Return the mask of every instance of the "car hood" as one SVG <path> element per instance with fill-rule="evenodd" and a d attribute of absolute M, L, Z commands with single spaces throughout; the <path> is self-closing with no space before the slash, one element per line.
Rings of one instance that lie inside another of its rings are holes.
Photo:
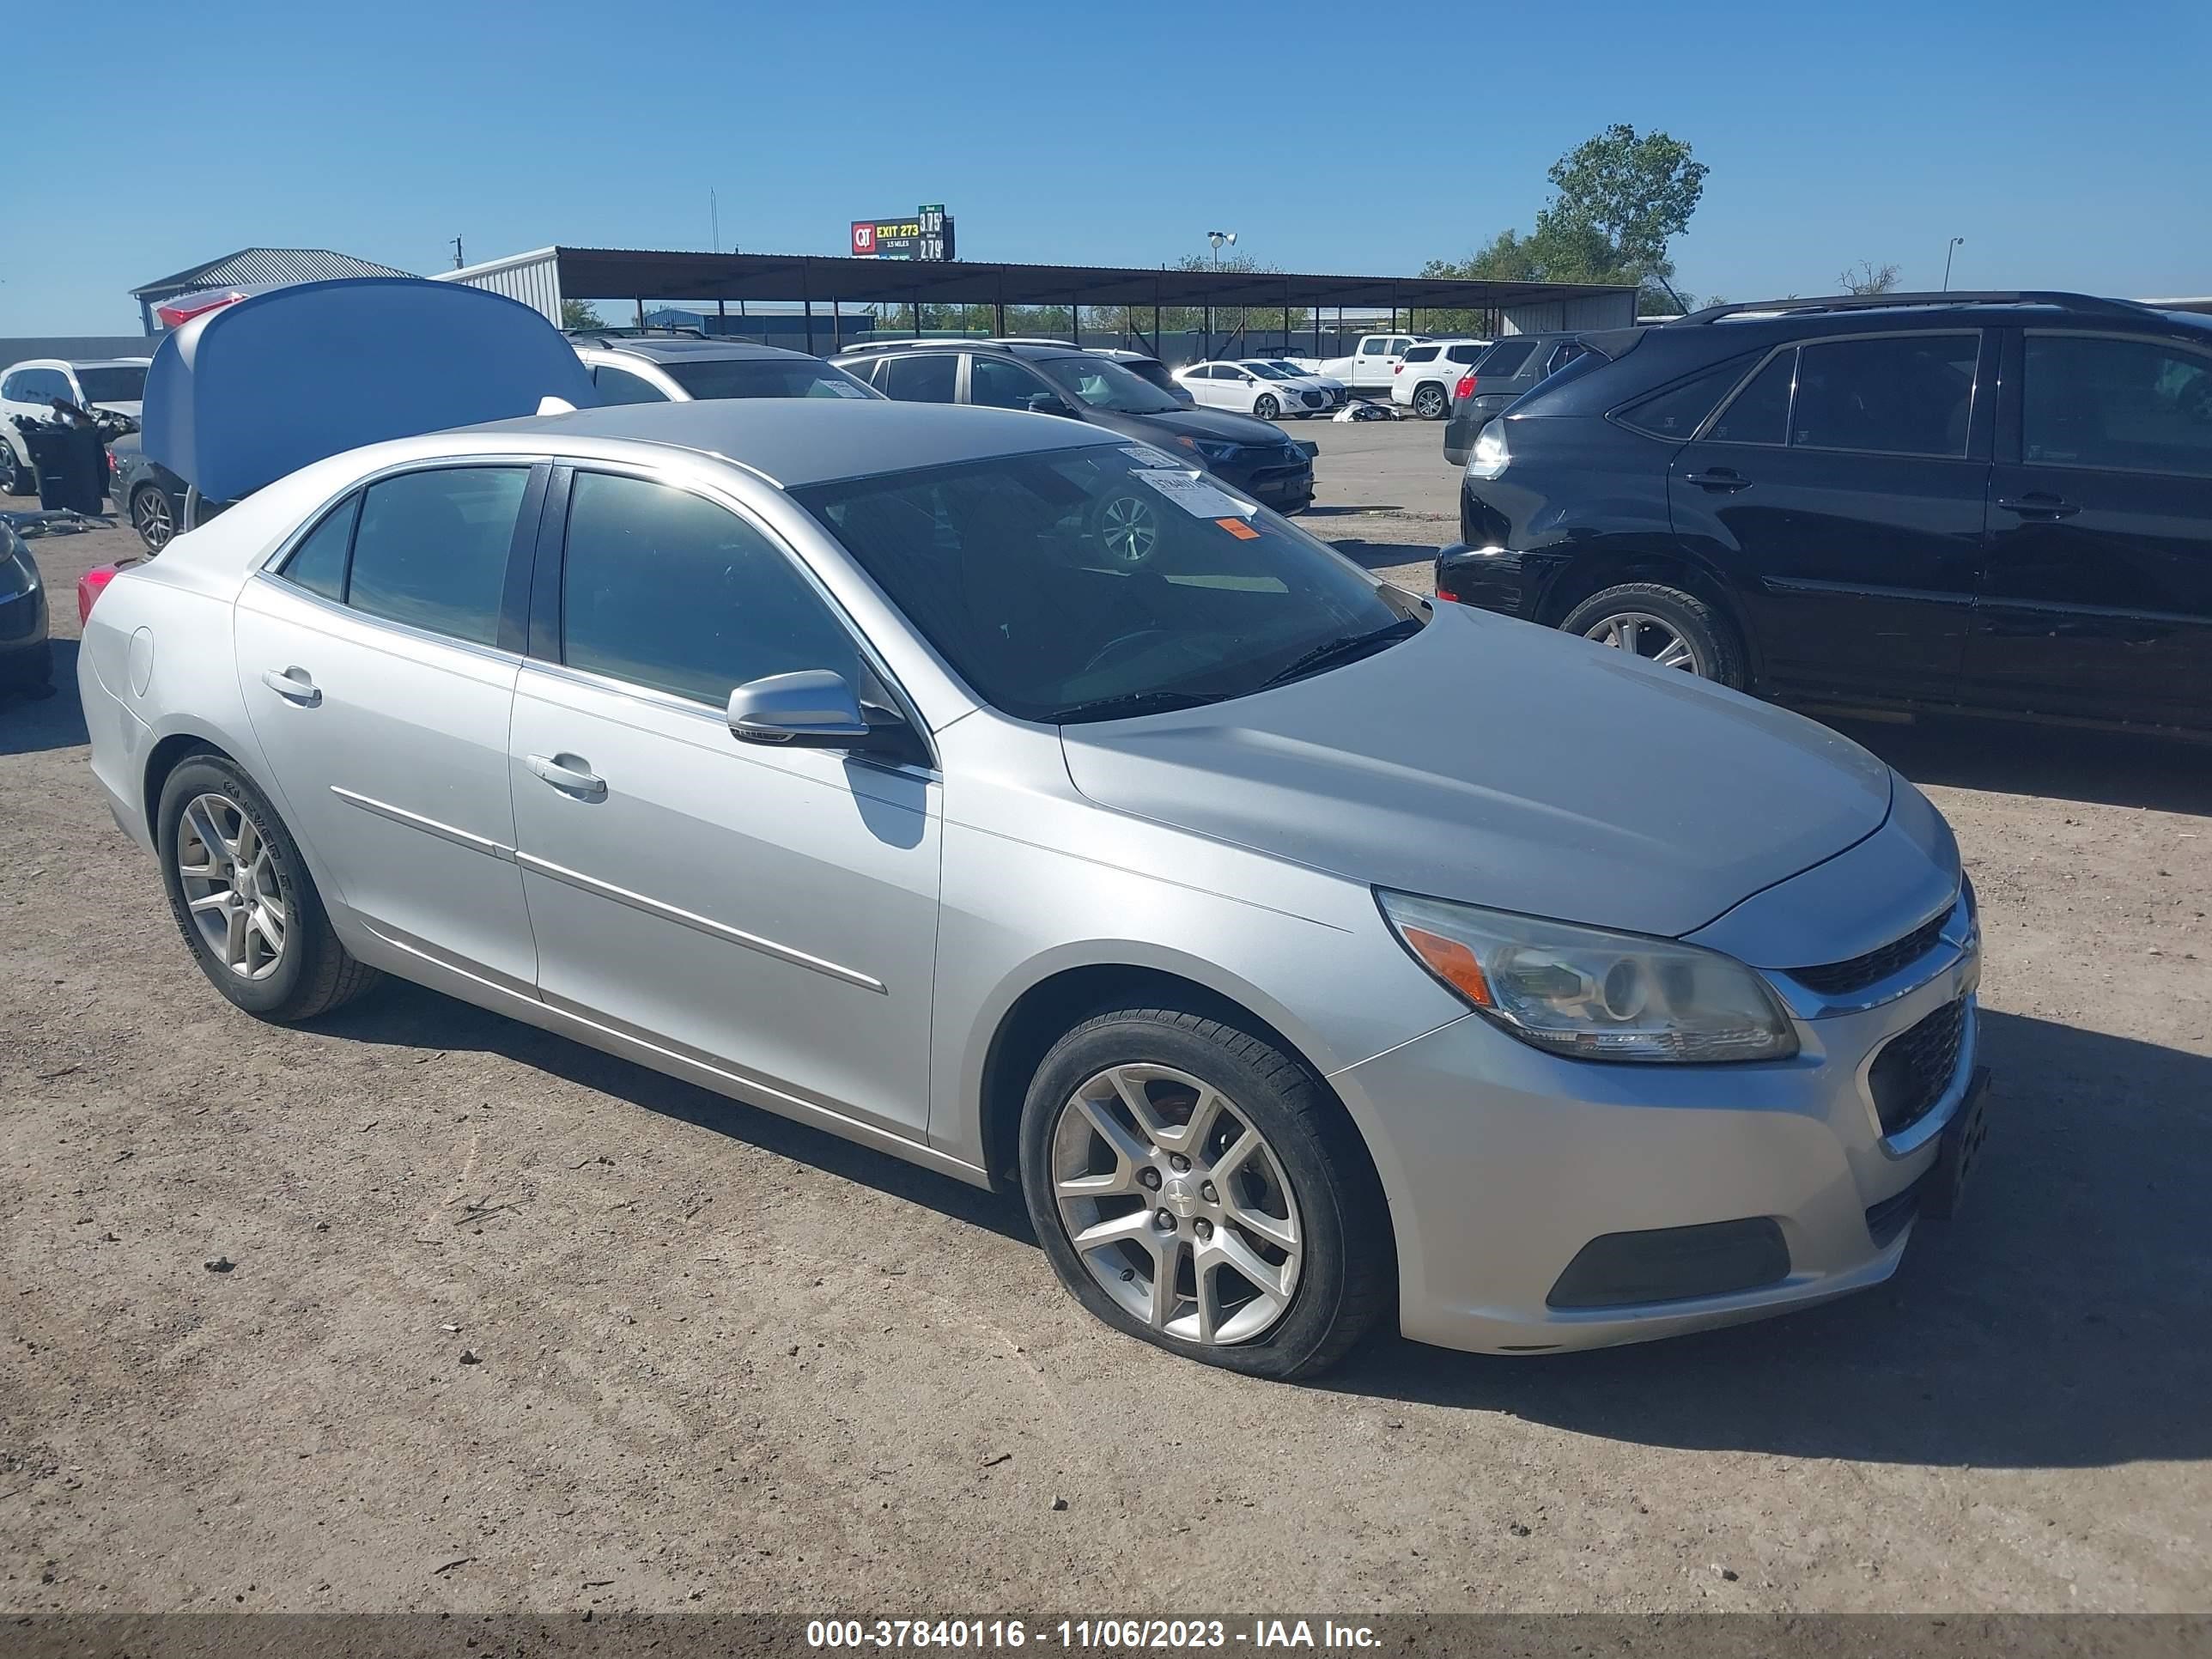
<path fill-rule="evenodd" d="M 1806 720 L 1674 671 L 1663 671 L 1556 631 L 1445 604 L 1419 635 L 1364 659 L 1262 693 L 1186 712 L 1062 728 L 1063 747 L 1073 786 L 1097 804 L 1382 887 L 1668 938 L 1695 931 L 1753 894 L 1846 850 L 1881 827 L 1891 808 L 1892 775 L 1886 764 L 1844 737 Z"/>
<path fill-rule="evenodd" d="M 1184 436 L 1252 446 L 1280 447 L 1287 441 L 1279 428 L 1253 417 L 1218 410 L 1194 409 L 1138 415 L 1108 410 L 1091 409 L 1085 411 L 1088 419 L 1109 428 L 1157 442 Z"/>

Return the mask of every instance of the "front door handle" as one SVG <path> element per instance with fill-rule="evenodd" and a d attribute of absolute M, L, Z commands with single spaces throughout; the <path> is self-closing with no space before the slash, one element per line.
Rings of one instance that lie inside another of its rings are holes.
<path fill-rule="evenodd" d="M 540 779 L 556 787 L 586 799 L 603 799 L 607 792 L 605 780 L 589 770 L 587 763 L 573 755 L 550 757 L 532 755 L 526 757 L 526 765 Z"/>
<path fill-rule="evenodd" d="M 273 669 L 264 671 L 262 676 L 264 684 L 286 699 L 300 706 L 312 708 L 319 706 L 323 697 L 321 690 L 316 687 L 307 672 L 295 665 L 281 671 Z"/>
<path fill-rule="evenodd" d="M 2058 519 L 2072 516 L 2081 511 L 2080 507 L 2050 494 L 2034 492 L 2023 496 L 2000 498 L 1994 503 L 2000 508 L 2025 517 Z"/>
<path fill-rule="evenodd" d="M 1749 486 L 1751 481 L 1730 469 L 1718 468 L 1707 471 L 1684 474 L 1684 483 L 1708 490 L 1725 493 L 1738 490 Z"/>

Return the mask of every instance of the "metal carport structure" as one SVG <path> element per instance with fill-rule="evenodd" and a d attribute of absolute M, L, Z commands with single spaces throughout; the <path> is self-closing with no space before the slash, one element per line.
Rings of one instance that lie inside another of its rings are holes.
<path fill-rule="evenodd" d="M 839 306 L 848 303 L 922 306 L 993 306 L 1000 334 L 1008 305 L 1068 306 L 1079 329 L 1080 307 L 1113 306 L 1152 309 L 1157 347 L 1159 310 L 1170 307 L 1200 308 L 1210 317 L 1216 307 L 1310 312 L 1317 349 L 1323 307 L 1389 310 L 1393 316 L 1419 309 L 1463 309 L 1494 313 L 1504 331 L 1627 325 L 1634 321 L 1636 289 L 1622 285 L 954 261 L 921 262 L 829 256 L 555 247 L 471 269 L 438 274 L 441 279 L 499 289 L 559 317 L 560 300 L 795 302 L 804 308 L 809 350 L 813 348 L 813 307 L 829 305 L 832 349 L 842 343 Z"/>

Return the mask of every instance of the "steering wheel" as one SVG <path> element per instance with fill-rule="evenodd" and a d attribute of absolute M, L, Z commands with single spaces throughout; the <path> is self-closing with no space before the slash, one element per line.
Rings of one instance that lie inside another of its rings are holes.
<path fill-rule="evenodd" d="M 1148 625 L 1130 631 L 1106 642 L 1085 662 L 1078 672 L 1079 675 L 1091 672 L 1121 649 L 1138 641 L 1166 635 L 1167 629 L 1157 625 Z"/>

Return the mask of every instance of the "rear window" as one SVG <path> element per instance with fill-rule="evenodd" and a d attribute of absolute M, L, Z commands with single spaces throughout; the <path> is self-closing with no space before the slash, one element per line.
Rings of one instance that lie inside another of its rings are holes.
<path fill-rule="evenodd" d="M 78 382 L 87 401 L 92 403 L 128 403 L 142 401 L 148 368 L 142 365 L 81 367 L 76 371 Z"/>
<path fill-rule="evenodd" d="M 1687 441 L 1748 369 L 1752 360 L 1748 356 L 1737 357 L 1625 406 L 1615 414 L 1618 420 L 1632 429 L 1662 439 Z"/>
<path fill-rule="evenodd" d="M 1434 360 L 1438 355 L 1439 348 L 1433 346 L 1416 346 L 1410 349 L 1405 353 L 1404 361 L 1408 363 L 1424 362 Z"/>
<path fill-rule="evenodd" d="M 1475 362 L 1474 368 L 1479 375 L 1511 376 L 1516 374 L 1536 349 L 1536 342 L 1520 340 L 1502 342 L 1495 345 Z"/>

